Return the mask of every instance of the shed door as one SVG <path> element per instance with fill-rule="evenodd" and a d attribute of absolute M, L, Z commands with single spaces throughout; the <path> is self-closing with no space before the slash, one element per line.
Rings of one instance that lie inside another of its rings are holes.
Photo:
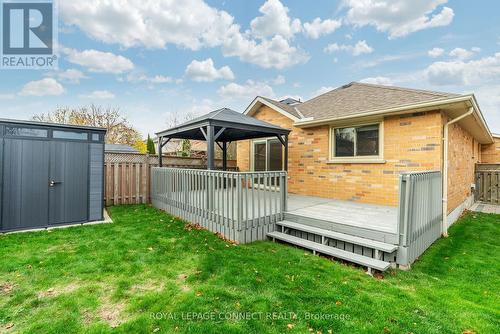
<path fill-rule="evenodd" d="M 86 221 L 88 214 L 88 168 L 89 146 L 87 143 L 75 142 L 53 141 L 50 148 L 50 166 L 49 189 L 49 224 L 66 224 Z"/>
<path fill-rule="evenodd" d="M 4 138 L 3 181 L 2 197 L 3 202 L 2 211 L 2 230 L 10 230 L 30 228 L 45 227 L 48 221 L 48 201 L 49 157 L 50 145 L 50 141 Z"/>

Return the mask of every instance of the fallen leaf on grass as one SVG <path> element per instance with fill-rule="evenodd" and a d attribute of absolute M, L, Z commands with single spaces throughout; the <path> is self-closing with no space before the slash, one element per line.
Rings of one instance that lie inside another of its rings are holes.
<path fill-rule="evenodd" d="M 202 296 L 202 292 L 197 292 L 196 295 L 198 297 Z"/>
<path fill-rule="evenodd" d="M 342 302 L 340 301 L 336 301 L 335 304 L 338 305 L 342 305 Z"/>
<path fill-rule="evenodd" d="M 296 325 L 289 323 L 291 324 L 287 324 L 287 326 L 288 330 L 292 330 L 295 326 Z"/>
<path fill-rule="evenodd" d="M 5 327 L 5 329 L 9 329 L 13 327 L 14 325 L 14 323 L 8 323 Z"/>
<path fill-rule="evenodd" d="M 1 285 L 0 286 L 0 291 L 1 293 L 6 294 L 10 293 L 14 288 L 14 284 L 9 283 L 5 283 Z"/>

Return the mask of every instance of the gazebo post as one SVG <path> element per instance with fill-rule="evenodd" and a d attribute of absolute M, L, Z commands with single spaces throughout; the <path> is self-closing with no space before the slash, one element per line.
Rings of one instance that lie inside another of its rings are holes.
<path fill-rule="evenodd" d="M 285 171 L 288 171 L 288 135 L 289 134 L 285 135 L 284 144 L 284 167 Z"/>
<path fill-rule="evenodd" d="M 158 155 L 159 163 L 159 167 L 162 167 L 162 145 L 163 137 L 159 136 L 158 139 Z"/>
<path fill-rule="evenodd" d="M 213 170 L 215 169 L 214 158 L 214 144 L 215 140 L 214 135 L 214 126 L 212 125 L 208 125 L 207 128 L 207 169 L 209 170 Z"/>
<path fill-rule="evenodd" d="M 223 167 L 223 171 L 227 171 L 227 143 L 225 140 L 222 144 L 222 153 Z"/>

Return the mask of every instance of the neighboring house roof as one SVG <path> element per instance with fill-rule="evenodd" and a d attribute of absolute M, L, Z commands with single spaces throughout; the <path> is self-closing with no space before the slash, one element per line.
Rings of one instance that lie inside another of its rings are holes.
<path fill-rule="evenodd" d="M 267 98 L 257 96 L 245 110 L 245 114 L 251 116 L 264 104 L 295 121 L 295 125 L 304 127 L 327 123 L 354 118 L 365 118 L 369 116 L 377 116 L 395 113 L 413 112 L 417 110 L 432 110 L 439 109 L 446 110 L 450 118 L 458 117 L 460 113 L 472 107 L 474 111 L 475 124 L 468 120 L 461 121 L 465 128 L 472 127 L 470 131 L 481 143 L 492 142 L 492 137 L 473 94 L 461 95 L 457 94 L 415 89 L 371 84 L 356 82 L 352 82 L 301 103 L 290 105 Z"/>
<path fill-rule="evenodd" d="M 128 145 L 122 144 L 105 144 L 105 152 L 112 153 L 140 153 L 138 150 Z"/>
<path fill-rule="evenodd" d="M 269 107 L 274 109 L 279 112 L 285 116 L 290 118 L 295 121 L 302 119 L 303 117 L 297 109 L 295 105 L 294 106 L 287 104 L 268 98 L 260 96 L 257 96 L 247 108 L 244 113 L 245 115 L 250 116 L 256 111 L 263 105 L 267 105 Z"/>

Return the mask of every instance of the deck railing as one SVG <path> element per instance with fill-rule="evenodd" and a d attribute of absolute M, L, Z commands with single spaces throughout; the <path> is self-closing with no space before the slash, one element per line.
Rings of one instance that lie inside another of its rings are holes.
<path fill-rule="evenodd" d="M 287 181 L 287 173 L 282 171 L 270 172 L 230 172 L 156 167 L 151 169 L 151 197 L 153 206 L 164 210 L 187 221 L 201 225 L 211 231 L 219 233 L 228 239 L 242 243 L 265 239 L 267 232 L 274 231 L 275 223 L 283 219 L 286 207 Z"/>
<path fill-rule="evenodd" d="M 397 264 L 408 265 L 412 263 L 436 240 L 440 237 L 441 233 L 442 209 L 442 179 L 441 172 L 416 172 L 402 174 L 400 178 L 399 215 L 398 219 L 399 225 L 400 246 L 397 257 Z"/>

